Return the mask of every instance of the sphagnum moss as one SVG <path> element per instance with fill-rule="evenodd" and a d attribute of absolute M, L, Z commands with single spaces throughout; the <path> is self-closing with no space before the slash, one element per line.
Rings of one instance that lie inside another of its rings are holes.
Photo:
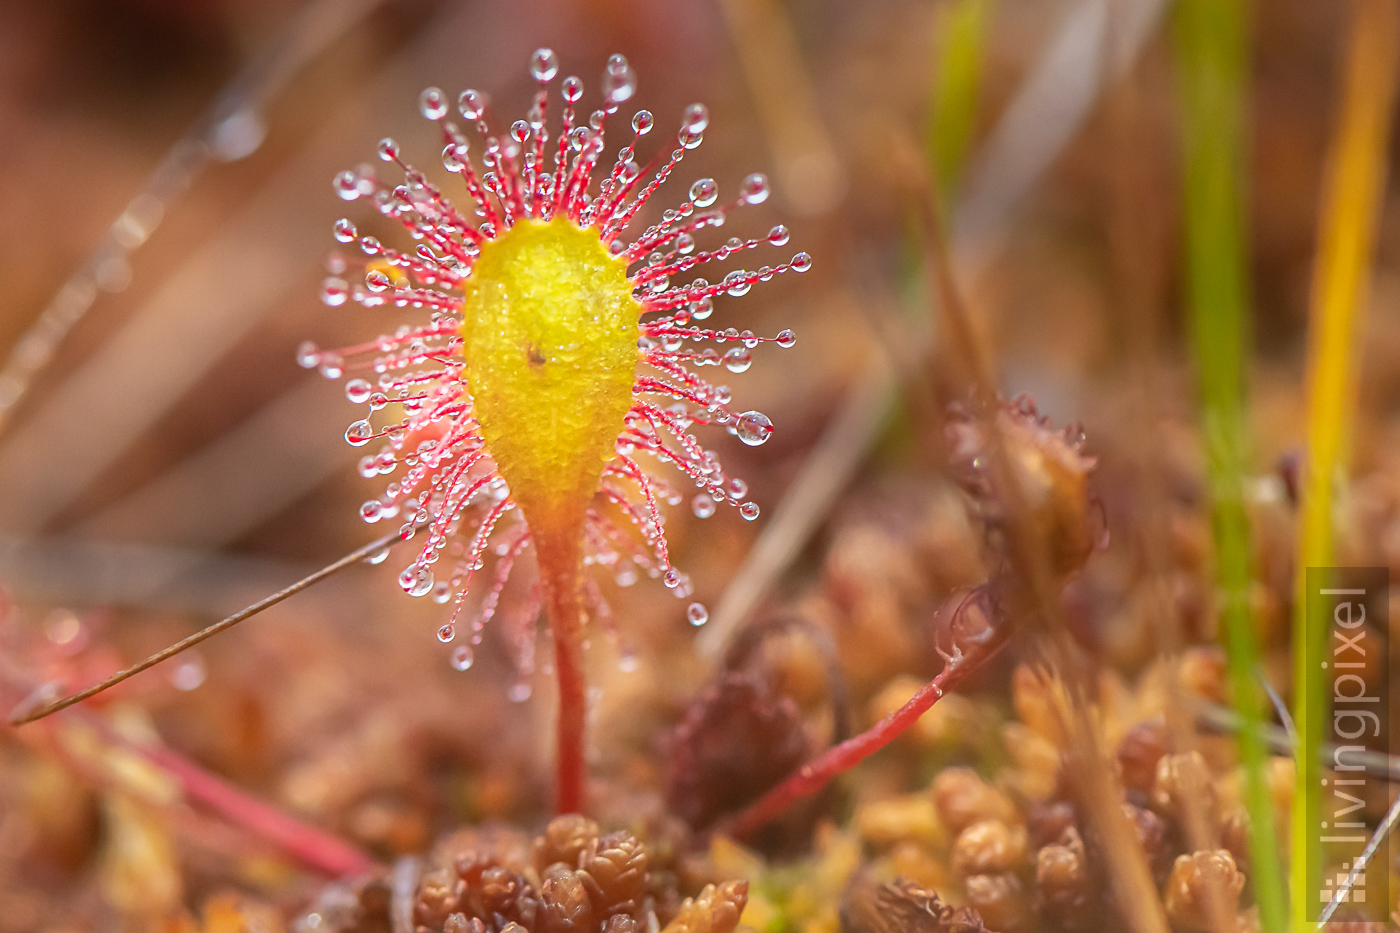
<path fill-rule="evenodd" d="M 584 620 L 603 611 L 599 590 L 582 572 L 587 563 L 609 568 L 625 584 L 644 571 L 688 599 L 691 583 L 669 560 L 659 502 L 681 497 L 641 468 L 639 453 L 673 464 L 700 489 L 691 507 L 702 518 L 727 502 L 749 520 L 759 515 L 743 481 L 730 477 L 690 430 L 697 424 L 719 424 L 748 445 L 762 444 L 773 428 L 762 412 L 731 410 L 729 388 L 706 381 L 694 369 L 711 365 L 742 373 L 759 342 L 794 343 L 790 330 L 771 338 L 703 327 L 718 294 L 743 295 L 755 284 L 811 265 L 805 252 L 771 266 L 730 271 L 716 284 L 701 278 L 673 286 L 670 277 L 764 246 L 785 246 L 789 234 L 781 224 L 759 239 L 732 238 L 714 250 L 697 250 L 696 233 L 723 225 L 731 209 L 766 201 L 769 186 L 762 175 L 748 175 L 736 200 L 717 206 L 718 186 L 708 177 L 692 184 L 686 200 L 629 240 L 625 236 L 657 189 L 701 140 L 710 118 L 703 104 L 687 107 L 675 147 L 648 180 L 635 159 L 637 143 L 655 126 L 651 113 L 639 110 L 631 120 L 632 137 L 595 188 L 606 123 L 635 92 L 636 76 L 622 55 L 610 57 L 603 79 L 603 107 L 584 120 L 576 109 L 584 90 L 577 76 L 562 80 L 562 129 L 552 141 L 545 120 L 558 60 L 545 48 L 532 57 L 531 73 L 539 86 L 527 116 L 504 129 L 494 124 L 485 94 L 469 89 L 458 98 L 458 110 L 483 140 L 480 175 L 470 160 L 468 136 L 448 118 L 448 98 L 436 87 L 422 92 L 419 109 L 442 131 L 444 168 L 462 179 L 473 208 L 462 213 L 386 138 L 378 154 L 404 171 L 403 184 L 383 185 L 367 167 L 337 175 L 334 188 L 346 200 L 369 198 L 384 218 L 402 223 L 418 243 L 412 253 L 399 252 L 342 218 L 334 227 L 337 240 L 358 246 L 370 258 L 363 286 L 333 276 L 323 284 L 323 299 L 333 307 L 352 300 L 372 310 L 390 306 L 427 312 L 429 323 L 403 326 L 368 343 L 335 351 L 303 345 L 300 362 L 335 379 L 349 372 L 349 399 L 395 415 L 357 420 L 345 434 L 351 445 L 383 444 L 360 462 L 365 477 L 399 473 L 381 495 L 360 507 L 366 522 L 400 519 L 405 540 L 426 528 L 426 542 L 399 579 L 406 592 L 454 605 L 438 637 L 453 642 L 473 578 L 495 542 L 494 579 L 452 660 L 466 670 L 518 556 L 533 547 L 541 582 L 512 625 L 522 676 L 533 669 L 533 617 L 542 602 L 552 630 L 560 694 L 557 807 L 564 813 L 582 808 L 585 695 L 582 650 Z M 687 616 L 697 626 L 706 620 L 705 607 L 692 602 Z"/>

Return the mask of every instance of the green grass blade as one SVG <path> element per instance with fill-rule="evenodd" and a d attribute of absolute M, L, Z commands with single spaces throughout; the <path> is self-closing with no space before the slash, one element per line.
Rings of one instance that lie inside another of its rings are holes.
<path fill-rule="evenodd" d="M 1182 123 L 1188 294 L 1191 332 L 1198 369 L 1201 413 L 1206 447 L 1219 587 L 1232 702 L 1246 724 L 1240 735 L 1240 749 L 1246 777 L 1245 800 L 1251 819 L 1250 844 L 1253 880 L 1262 928 L 1269 933 L 1282 933 L 1288 920 L 1266 774 L 1267 750 L 1258 727 L 1264 705 L 1255 677 L 1258 653 L 1247 597 L 1251 580 L 1249 529 L 1242 491 L 1246 459 L 1245 373 L 1249 332 L 1244 209 L 1244 93 L 1247 56 L 1244 7 L 1241 0 L 1178 0 L 1175 38 Z"/>
<path fill-rule="evenodd" d="M 992 0 L 947 0 L 938 6 L 935 16 L 935 44 L 926 147 L 944 214 L 952 203 L 975 126 L 980 85 L 985 26 L 990 18 Z"/>

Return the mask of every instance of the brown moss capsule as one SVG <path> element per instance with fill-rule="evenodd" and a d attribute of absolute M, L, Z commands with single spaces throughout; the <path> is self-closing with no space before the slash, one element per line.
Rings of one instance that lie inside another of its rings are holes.
<path fill-rule="evenodd" d="M 629 913 L 637 908 L 647 879 L 648 859 L 645 849 L 637 838 L 630 833 L 621 831 L 600 838 L 595 847 L 586 851 L 580 858 L 581 868 L 579 875 L 589 890 L 595 907 L 601 914 Z"/>
<path fill-rule="evenodd" d="M 1000 820 L 981 820 L 969 826 L 960 833 L 954 845 L 951 858 L 953 870 L 960 876 L 995 874 L 1019 870 L 1026 861 L 1028 845 L 1026 831 L 1022 826 L 1010 827 Z"/>
<path fill-rule="evenodd" d="M 959 833 L 975 822 L 983 820 L 1000 820 L 1006 824 L 1021 823 L 1018 811 L 1009 799 L 998 790 L 986 784 L 976 772 L 969 768 L 948 768 L 939 773 L 932 785 L 934 804 L 944 824 L 950 831 Z"/>
<path fill-rule="evenodd" d="M 663 933 L 733 933 L 747 902 L 748 881 L 731 881 L 718 886 L 711 884 L 704 887 L 699 896 L 685 900 L 674 918 L 663 928 Z"/>
<path fill-rule="evenodd" d="M 1160 719 L 1153 719 L 1138 724 L 1129 729 L 1120 742 L 1116 754 L 1123 787 L 1149 795 L 1155 785 L 1158 761 L 1169 751 L 1169 743 L 1165 725 Z"/>
<path fill-rule="evenodd" d="M 1015 874 L 1004 873 L 988 875 L 975 875 L 966 879 L 965 886 L 967 904 L 976 911 L 990 928 L 1007 933 L 1018 933 L 1031 929 L 1034 923 L 1027 895 L 1021 880 Z"/>
<path fill-rule="evenodd" d="M 1070 931 L 1087 931 L 1093 927 L 1098 918 L 1098 900 L 1082 840 L 1076 830 L 1070 828 L 1065 831 L 1063 843 L 1044 846 L 1036 854 L 1035 870 L 1036 902 L 1043 916 Z"/>
<path fill-rule="evenodd" d="M 1064 832 L 1076 825 L 1076 813 L 1073 803 L 1061 800 L 1047 803 L 1034 803 L 1028 811 L 1027 824 L 1030 845 L 1034 850 L 1047 845 L 1061 843 Z"/>
<path fill-rule="evenodd" d="M 446 869 L 438 869 L 424 875 L 420 883 L 414 907 L 414 918 L 417 923 L 429 926 L 442 926 L 450 914 L 457 911 L 459 897 L 463 887 L 459 878 L 452 872 Z"/>
<path fill-rule="evenodd" d="M 556 863 L 562 863 L 571 868 L 579 868 L 579 857 L 598 840 L 598 827 L 596 823 L 578 814 L 567 814 L 554 819 L 546 826 L 543 835 L 534 842 L 533 859 L 535 868 L 542 876 L 549 867 Z"/>
<path fill-rule="evenodd" d="M 846 889 L 840 911 L 841 933 L 989 933 L 977 913 L 969 908 L 954 908 L 942 903 L 936 892 L 904 878 L 885 884 L 879 884 L 859 874 Z"/>
<path fill-rule="evenodd" d="M 984 425 L 959 405 L 952 410 L 948 426 L 955 476 L 981 507 L 990 525 L 1004 524 L 1013 501 L 1025 508 L 1028 529 L 1042 545 L 1053 573 L 1062 578 L 1081 568 L 1101 536 L 1086 479 L 1097 461 L 1081 452 L 1085 437 L 1076 425 L 1059 432 L 1049 429 L 1029 396 L 1022 395 L 1009 403 L 998 404 L 995 417 L 1008 466 L 1020 496 L 1010 497 L 997 487 L 1001 481 L 991 461 Z"/>
<path fill-rule="evenodd" d="M 466 914 L 492 922 L 497 915 L 506 920 L 516 922 L 529 929 L 534 927 L 539 908 L 538 897 L 524 876 L 480 856 L 470 856 L 458 860 L 456 869 L 463 886 L 458 902 Z"/>
<path fill-rule="evenodd" d="M 1164 755 L 1158 762 L 1157 771 L 1151 795 L 1152 806 L 1158 813 L 1181 822 L 1190 806 L 1201 806 L 1207 814 L 1215 813 L 1216 797 L 1213 782 L 1203 757 L 1199 752 L 1193 750 L 1185 753 Z"/>
<path fill-rule="evenodd" d="M 1168 917 L 1174 928 L 1184 931 L 1205 931 L 1211 928 L 1212 907 L 1234 917 L 1245 881 L 1244 875 L 1237 870 L 1235 861 L 1227 850 L 1199 851 L 1176 859 L 1163 893 L 1164 903 Z M 1211 905 L 1211 898 L 1218 898 L 1218 905 Z"/>
<path fill-rule="evenodd" d="M 541 906 L 534 933 L 593 933 L 597 922 L 591 897 L 580 873 L 567 868 L 562 864 L 557 862 L 547 870 L 541 885 Z"/>

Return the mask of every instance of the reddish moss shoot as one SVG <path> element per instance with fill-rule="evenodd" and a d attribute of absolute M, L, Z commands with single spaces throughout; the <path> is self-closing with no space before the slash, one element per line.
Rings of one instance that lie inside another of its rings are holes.
<path fill-rule="evenodd" d="M 428 322 L 404 325 L 367 343 L 329 352 L 304 344 L 299 361 L 333 379 L 350 373 L 346 395 L 372 412 L 345 432 L 350 445 L 380 444 L 359 466 L 364 476 L 400 474 L 360 510 L 366 522 L 399 519 L 405 540 L 424 527 L 426 541 L 399 579 L 406 592 L 453 605 L 441 641 L 456 641 L 473 579 L 494 556 L 492 579 L 451 659 L 465 671 L 521 554 L 533 547 L 540 581 L 507 618 L 521 680 L 513 696 L 527 696 L 533 667 L 535 618 L 542 603 L 552 632 L 559 691 L 557 808 L 568 813 L 583 808 L 585 698 L 582 633 L 588 617 L 609 621 L 597 584 L 583 574 L 585 565 L 601 565 L 626 586 L 642 572 L 662 579 L 680 598 L 690 598 L 691 583 L 670 563 L 659 502 L 679 503 L 680 494 L 642 469 L 640 453 L 674 465 L 700 489 L 691 506 L 703 518 L 726 502 L 750 520 L 759 514 L 742 481 L 730 477 L 690 431 L 693 425 L 718 424 L 750 446 L 764 443 L 773 428 L 762 412 L 733 412 L 728 388 L 705 381 L 694 369 L 718 365 L 742 373 L 759 343 L 794 344 L 790 330 L 769 338 L 703 326 L 718 294 L 743 295 L 755 284 L 811 265 L 805 252 L 771 266 L 730 271 L 715 285 L 702 278 L 672 285 L 671 277 L 763 247 L 787 244 L 787 228 L 697 251 L 695 235 L 723 225 L 732 209 L 765 201 L 770 188 L 762 174 L 745 178 L 738 199 L 720 205 L 714 179 L 697 180 L 687 199 L 638 232 L 633 229 L 653 194 L 700 141 L 710 119 L 703 104 L 686 108 L 675 149 L 660 152 L 644 170 L 636 161 L 637 145 L 656 122 L 647 110 L 631 117 L 631 139 L 603 173 L 604 126 L 636 90 L 636 75 L 622 55 L 610 57 L 602 82 L 603 106 L 584 119 L 577 108 L 584 88 L 577 76 L 562 80 L 562 127 L 553 141 L 545 124 L 557 56 L 541 48 L 530 63 L 538 88 L 526 119 L 495 126 L 485 93 L 467 89 L 458 99 L 458 112 L 482 140 L 479 172 L 466 133 L 449 119 L 448 97 L 436 87 L 422 92 L 419 109 L 441 129 L 443 167 L 460 177 L 469 209 L 459 211 L 422 172 L 403 161 L 396 141 L 382 140 L 378 155 L 404 173 L 402 184 L 383 184 L 368 166 L 336 175 L 334 189 L 347 201 L 367 198 L 383 217 L 406 227 L 417 246 L 405 254 L 358 230 L 350 219 L 336 221 L 334 236 L 369 256 L 363 285 L 333 275 L 322 285 L 325 304 L 421 310 Z M 704 607 L 692 602 L 687 614 L 694 625 L 706 620 Z"/>

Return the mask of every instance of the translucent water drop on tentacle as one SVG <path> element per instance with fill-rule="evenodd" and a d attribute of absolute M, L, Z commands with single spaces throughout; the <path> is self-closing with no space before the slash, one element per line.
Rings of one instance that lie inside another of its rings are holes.
<path fill-rule="evenodd" d="M 746 273 L 742 270 L 736 270 L 726 275 L 723 282 L 727 287 L 727 294 L 737 297 L 742 296 L 751 290 L 752 284 L 748 281 Z"/>
<path fill-rule="evenodd" d="M 302 368 L 311 369 L 319 365 L 321 357 L 320 351 L 316 344 L 310 341 L 305 341 L 298 346 L 296 357 L 297 362 Z"/>
<path fill-rule="evenodd" d="M 739 511 L 742 518 L 749 521 L 755 520 L 760 515 L 760 508 L 755 502 L 746 502 L 739 506 Z"/>
<path fill-rule="evenodd" d="M 366 286 L 373 292 L 381 292 L 387 289 L 391 284 L 390 278 L 384 273 L 377 268 L 368 272 L 366 276 Z"/>
<path fill-rule="evenodd" d="M 698 207 L 710 207 L 718 197 L 718 186 L 713 178 L 703 178 L 694 182 L 689 190 L 690 200 Z"/>
<path fill-rule="evenodd" d="M 730 479 L 726 491 L 729 497 L 736 501 L 741 500 L 747 495 L 748 489 L 747 484 L 740 478 L 735 477 Z"/>
<path fill-rule="evenodd" d="M 333 178 L 333 188 L 341 199 L 348 201 L 353 201 L 360 197 L 362 193 L 360 189 L 359 180 L 354 172 L 347 170 L 339 173 Z"/>
<path fill-rule="evenodd" d="M 693 498 L 691 506 L 692 511 L 697 517 L 702 519 L 711 517 L 716 512 L 716 505 L 713 499 L 706 494 L 702 493 L 697 495 Z"/>
<path fill-rule="evenodd" d="M 529 137 L 531 129 L 528 123 L 523 120 L 517 120 L 512 124 L 511 131 L 511 136 L 518 142 L 523 144 Z"/>
<path fill-rule="evenodd" d="M 604 98 L 609 107 L 613 108 L 631 98 L 635 92 L 637 83 L 637 76 L 625 57 L 619 54 L 614 54 L 609 59 L 604 73 L 602 90 Z"/>
<path fill-rule="evenodd" d="M 473 653 L 471 647 L 466 645 L 462 645 L 454 649 L 450 657 L 450 662 L 453 668 L 459 671 L 465 671 L 471 668 L 473 661 Z"/>
<path fill-rule="evenodd" d="M 708 621 L 709 617 L 706 607 L 696 601 L 687 607 L 687 618 L 691 625 L 698 627 L 703 625 Z"/>
<path fill-rule="evenodd" d="M 386 162 L 391 162 L 397 159 L 400 150 L 397 143 L 393 138 L 385 137 L 379 143 L 377 149 L 380 159 Z"/>
<path fill-rule="evenodd" d="M 379 500 L 371 499 L 362 504 L 359 511 L 362 519 L 367 523 L 372 524 L 378 522 L 383 516 L 383 508 L 382 504 Z"/>
<path fill-rule="evenodd" d="M 690 312 L 694 320 L 706 320 L 712 313 L 714 307 L 712 297 L 706 296 L 694 302 L 690 305 Z"/>
<path fill-rule="evenodd" d="M 631 124 L 634 132 L 640 136 L 648 135 L 654 124 L 654 117 L 648 110 L 640 110 L 634 114 Z"/>
<path fill-rule="evenodd" d="M 465 168 L 468 150 L 466 146 L 453 143 L 446 146 L 442 153 L 442 160 L 445 170 L 454 173 L 460 173 Z"/>
<path fill-rule="evenodd" d="M 372 438 L 374 431 L 368 420 L 363 419 L 350 424 L 345 433 L 346 441 L 353 446 L 363 446 Z"/>
<path fill-rule="evenodd" d="M 435 584 L 432 595 L 433 602 L 440 604 L 446 604 L 452 597 L 452 588 L 450 584 L 446 582 L 439 582 Z"/>
<path fill-rule="evenodd" d="M 404 591 L 411 596 L 418 597 L 424 596 L 433 588 L 434 580 L 432 572 L 425 567 L 419 567 L 415 565 L 411 565 L 400 574 L 399 582 Z"/>
<path fill-rule="evenodd" d="M 341 218 L 336 220 L 333 226 L 333 234 L 335 239 L 342 243 L 349 243 L 354 241 L 358 234 L 355 225 L 347 218 Z"/>
<path fill-rule="evenodd" d="M 805 252 L 800 252 L 794 255 L 791 261 L 791 268 L 796 272 L 802 273 L 810 269 L 812 260 L 809 254 Z"/>
<path fill-rule="evenodd" d="M 681 584 L 682 580 L 681 573 L 673 568 L 666 571 L 663 577 L 663 583 L 667 588 L 672 589 L 676 588 Z"/>
<path fill-rule="evenodd" d="M 740 415 L 736 425 L 736 434 L 743 443 L 752 446 L 757 446 L 766 442 L 771 435 L 773 430 L 772 424 L 769 418 L 761 412 L 750 410 Z"/>
<path fill-rule="evenodd" d="M 698 147 L 703 141 L 703 134 L 686 129 L 679 130 L 677 138 L 679 144 L 686 150 L 692 150 Z"/>
<path fill-rule="evenodd" d="M 362 404 L 369 400 L 373 387 L 367 380 L 360 378 L 348 380 L 345 386 L 345 390 L 348 400 L 355 404 Z"/>
<path fill-rule="evenodd" d="M 419 109 L 423 116 L 429 120 L 436 121 L 441 119 L 446 115 L 448 108 L 447 97 L 440 88 L 430 87 L 421 92 L 419 99 Z"/>
<path fill-rule="evenodd" d="M 469 120 L 477 120 L 481 119 L 488 105 L 489 98 L 485 93 L 474 89 L 467 89 L 460 94 L 458 100 L 458 108 L 463 117 Z"/>
<path fill-rule="evenodd" d="M 343 373 L 343 359 L 339 356 L 329 352 L 323 352 L 320 356 L 319 372 L 324 378 L 333 379 L 339 378 Z"/>
<path fill-rule="evenodd" d="M 739 337 L 745 348 L 752 349 L 757 347 L 759 343 L 758 339 L 751 330 L 745 330 L 740 332 Z"/>
<path fill-rule="evenodd" d="M 782 246 L 787 244 L 790 238 L 789 231 L 785 225 L 778 224 L 771 229 L 767 237 L 768 244 L 775 246 Z"/>
<path fill-rule="evenodd" d="M 452 623 L 448 623 L 441 626 L 437 631 L 437 637 L 440 642 L 445 643 L 451 642 L 455 637 L 455 629 Z"/>
<path fill-rule="evenodd" d="M 570 76 L 565 79 L 562 84 L 562 95 L 565 100 L 571 103 L 575 103 L 581 98 L 583 91 L 583 87 L 581 79 L 576 76 Z"/>
<path fill-rule="evenodd" d="M 703 133 L 708 126 L 709 114 L 707 107 L 699 102 L 686 107 L 683 116 L 683 127 L 693 133 Z"/>
<path fill-rule="evenodd" d="M 770 193 L 770 187 L 767 177 L 761 173 L 754 173 L 746 177 L 741 186 L 741 198 L 745 204 L 756 205 L 766 201 Z"/>
<path fill-rule="evenodd" d="M 775 341 L 780 348 L 789 348 L 795 345 L 795 334 L 791 329 L 786 329 L 779 332 L 776 336 Z"/>
<path fill-rule="evenodd" d="M 389 554 L 390 548 L 386 546 L 368 555 L 364 560 L 371 565 L 377 565 L 385 561 Z"/>
<path fill-rule="evenodd" d="M 349 285 L 342 279 L 337 277 L 330 277 L 323 280 L 321 290 L 321 301 L 329 307 L 336 307 L 344 305 L 349 295 Z"/>
<path fill-rule="evenodd" d="M 750 368 L 752 361 L 752 355 L 747 349 L 736 347 L 727 351 L 724 355 L 724 364 L 728 370 L 734 373 L 741 373 Z"/>
<path fill-rule="evenodd" d="M 533 53 L 530 64 L 530 74 L 537 82 L 546 83 L 552 80 L 558 72 L 558 61 L 555 52 L 548 48 L 540 48 Z"/>

